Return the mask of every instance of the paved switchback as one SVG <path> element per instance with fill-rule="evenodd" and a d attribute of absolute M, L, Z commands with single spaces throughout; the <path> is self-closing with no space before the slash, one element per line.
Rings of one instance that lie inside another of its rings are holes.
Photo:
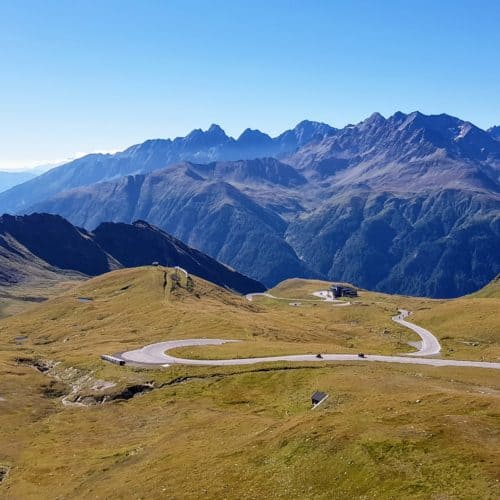
<path fill-rule="evenodd" d="M 303 355 L 275 356 L 237 359 L 203 360 L 179 358 L 169 355 L 168 351 L 175 348 L 196 346 L 221 345 L 230 342 L 239 342 L 234 340 L 218 339 L 188 339 L 168 341 L 152 344 L 136 350 L 114 355 L 117 358 L 128 362 L 159 367 L 169 366 L 173 364 L 204 366 L 226 366 L 247 365 L 259 363 L 280 362 L 354 362 L 385 362 L 394 363 L 438 366 L 456 366 L 500 369 L 500 363 L 496 363 L 429 358 L 414 358 L 407 356 L 392 356 L 368 355 L 364 358 L 351 354 L 323 354 L 321 359 L 309 354 Z"/>
<path fill-rule="evenodd" d="M 412 330 L 420 336 L 422 340 L 416 352 L 400 356 L 367 355 L 363 357 L 351 354 L 323 354 L 321 358 L 311 354 L 300 355 L 278 356 L 216 360 L 201 360 L 178 358 L 167 354 L 169 350 L 181 347 L 220 345 L 230 342 L 239 342 L 238 340 L 216 339 L 192 339 L 167 341 L 148 345 L 142 348 L 114 355 L 114 359 L 136 364 L 145 365 L 153 367 L 165 367 L 174 364 L 206 366 L 225 366 L 246 365 L 259 363 L 280 362 L 381 362 L 422 365 L 472 367 L 494 369 L 500 369 L 500 363 L 490 362 L 456 360 L 422 357 L 434 355 L 440 352 L 441 347 L 436 337 L 426 329 L 405 320 L 411 313 L 406 310 L 401 309 L 399 315 L 392 317 L 393 321 Z M 246 298 L 250 301 L 256 296 L 263 296 L 279 300 L 298 300 L 300 299 L 278 298 L 266 293 L 248 294 Z M 331 298 L 323 291 L 313 294 L 331 303 Z"/>

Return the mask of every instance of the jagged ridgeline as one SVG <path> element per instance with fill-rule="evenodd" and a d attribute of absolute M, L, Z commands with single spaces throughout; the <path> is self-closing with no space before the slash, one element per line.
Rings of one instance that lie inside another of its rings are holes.
<path fill-rule="evenodd" d="M 192 246 L 269 287 L 286 278 L 298 276 L 352 282 L 361 287 L 388 292 L 439 297 L 452 297 L 474 292 L 500 273 L 500 144 L 497 127 L 486 132 L 465 121 L 446 115 L 427 116 L 417 112 L 409 114 L 397 113 L 387 119 L 376 113 L 359 124 L 337 129 L 315 122 L 305 122 L 273 139 L 258 131 L 247 130 L 237 139 L 230 138 L 216 125 L 205 132 L 198 129 L 182 139 L 148 141 L 113 155 L 89 155 L 0 194 L 0 210 L 16 213 L 40 211 L 60 214 L 78 226 L 93 230 L 105 221 L 132 223 L 136 219 L 146 220 Z"/>

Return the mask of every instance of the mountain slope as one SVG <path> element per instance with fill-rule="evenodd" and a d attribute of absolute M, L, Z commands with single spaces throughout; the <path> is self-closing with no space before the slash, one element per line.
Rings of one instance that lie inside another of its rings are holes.
<path fill-rule="evenodd" d="M 36 281 L 37 274 L 42 274 L 54 278 L 59 275 L 63 279 L 76 276 L 96 276 L 118 268 L 148 265 L 156 261 L 163 265 L 181 266 L 189 272 L 227 288 L 243 293 L 265 289 L 260 283 L 238 273 L 154 227 L 140 220 L 132 225 L 107 223 L 101 225 L 92 233 L 74 226 L 60 216 L 44 214 L 33 214 L 28 216 L 14 216 L 5 215 L 0 218 L 0 285 L 5 286 Z"/>
<path fill-rule="evenodd" d="M 146 175 L 130 176 L 111 183 L 104 183 L 63 193 L 51 200 L 36 206 L 35 210 L 62 214 L 77 225 L 91 228 L 105 220 L 128 223 L 137 219 L 145 220 L 158 226 L 194 247 L 269 286 L 290 276 L 319 276 L 303 263 L 283 238 L 287 224 L 278 212 L 279 199 L 278 192 L 286 199 L 283 211 L 292 210 L 294 206 L 290 199 L 296 191 L 305 181 L 294 169 L 275 160 L 263 160 L 229 163 L 220 163 L 203 166 L 187 163 L 177 165 Z M 251 193 L 245 193 L 240 189 L 242 181 L 246 187 L 254 186 L 259 200 Z M 266 202 L 262 200 L 263 191 L 272 196 L 272 208 L 266 207 Z M 222 179 L 237 179 L 231 183 Z"/>
<path fill-rule="evenodd" d="M 500 299 L 500 275 L 498 275 L 489 283 L 484 287 L 475 293 L 471 295 L 471 297 L 488 298 L 493 298 Z"/>
<path fill-rule="evenodd" d="M 15 186 L 30 180 L 37 176 L 32 172 L 18 172 L 0 171 L 0 193 L 5 191 Z"/>
<path fill-rule="evenodd" d="M 252 280 L 221 264 L 202 252 L 189 247 L 175 238 L 153 226 L 143 221 L 136 221 L 132 225 L 120 223 L 103 223 L 92 232 L 94 240 L 105 252 L 111 255 L 125 267 L 136 267 L 145 265 L 155 261 L 164 266 L 180 266 L 190 273 L 218 285 L 243 293 L 248 293 L 255 290 L 263 291 L 264 287 L 259 282 Z"/>
<path fill-rule="evenodd" d="M 18 186 L 0 195 L 0 213 L 23 213 L 34 205 L 65 190 L 81 187 L 127 175 L 151 172 L 177 162 L 186 161 L 201 163 L 207 163 L 219 160 L 235 160 L 287 155 L 309 141 L 316 140 L 337 130 L 323 123 L 303 121 L 293 129 L 285 132 L 276 138 L 272 138 L 258 131 L 245 130 L 238 139 L 230 137 L 217 125 L 212 125 L 206 132 L 199 129 L 194 130 L 185 137 L 179 137 L 173 140 L 167 139 L 148 140 L 115 154 L 91 154 L 55 168 L 32 180 Z"/>
<path fill-rule="evenodd" d="M 359 193 L 353 196 L 347 195 L 292 222 L 287 230 L 286 238 L 289 243 L 306 262 L 316 262 L 316 270 L 335 280 L 353 282 L 365 287 L 387 292 L 397 290 L 404 294 L 437 297 L 454 297 L 477 290 L 500 271 L 500 225 L 500 203 L 489 199 L 483 195 L 452 190 L 445 190 L 436 193 L 407 197 L 386 193 Z"/>
<path fill-rule="evenodd" d="M 119 267 L 118 263 L 98 246 L 87 231 L 75 227 L 60 216 L 41 214 L 33 214 L 28 216 L 13 216 L 5 215 L 0 218 L 0 247 L 9 260 L 9 254 L 21 257 L 28 263 L 33 259 L 37 259 L 50 269 L 69 270 L 78 272 L 87 275 L 97 275 Z M 24 266 L 16 264 L 15 266 L 3 266 L 1 270 L 2 281 L 13 282 L 19 281 L 24 272 Z"/>
<path fill-rule="evenodd" d="M 318 142 L 310 143 L 285 160 L 314 181 L 328 182 L 330 188 L 343 189 L 367 188 L 413 192 L 437 189 L 447 187 L 479 189 L 496 192 L 500 191 L 500 143 L 496 141 L 486 132 L 469 123 L 447 115 L 423 115 L 417 111 L 408 115 L 397 113 L 387 119 L 376 113 L 356 126 L 349 126 Z"/>

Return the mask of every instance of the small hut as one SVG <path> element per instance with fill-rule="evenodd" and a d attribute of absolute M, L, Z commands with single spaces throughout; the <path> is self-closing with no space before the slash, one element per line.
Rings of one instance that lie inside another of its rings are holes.
<path fill-rule="evenodd" d="M 311 396 L 311 401 L 313 408 L 318 405 L 328 397 L 329 396 L 325 392 L 317 391 Z"/>

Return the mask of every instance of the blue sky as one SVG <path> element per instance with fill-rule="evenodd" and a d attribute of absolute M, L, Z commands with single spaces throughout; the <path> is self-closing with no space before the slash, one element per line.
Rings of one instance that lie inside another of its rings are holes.
<path fill-rule="evenodd" d="M 469 1 L 425 0 L 262 1 L 178 0 L 71 0 L 0 0 L 0 168 L 16 168 L 46 161 L 55 161 L 86 152 L 116 150 L 149 138 L 183 136 L 192 129 L 218 123 L 231 135 L 238 135 L 246 127 L 257 128 L 274 135 L 306 118 L 341 126 L 360 121 L 376 110 L 387 116 L 398 110 L 453 114 L 485 128 L 500 122 L 500 2 L 496 0 Z"/>

